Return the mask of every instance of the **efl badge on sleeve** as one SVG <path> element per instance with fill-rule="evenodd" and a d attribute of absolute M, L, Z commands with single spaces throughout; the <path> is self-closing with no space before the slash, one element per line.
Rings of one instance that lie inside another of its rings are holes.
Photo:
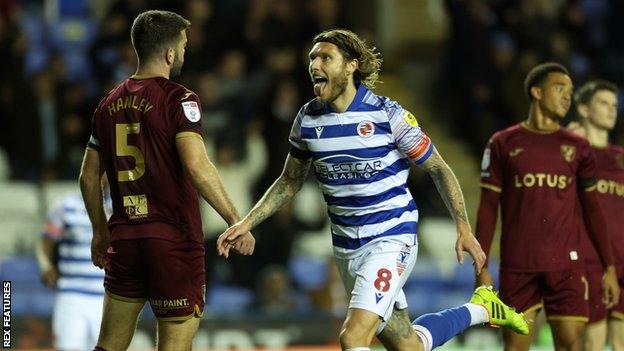
<path fill-rule="evenodd" d="M 408 111 L 407 110 L 404 116 L 404 119 L 410 126 L 414 128 L 418 127 L 418 122 L 416 118 Z"/>
<path fill-rule="evenodd" d="M 569 145 L 561 145 L 561 153 L 565 161 L 570 162 L 574 160 L 575 154 L 576 149 L 575 146 Z"/>
<path fill-rule="evenodd" d="M 490 164 L 490 156 L 491 152 L 489 147 L 487 147 L 484 151 L 481 164 L 481 170 L 485 172 L 488 168 Z"/>
<path fill-rule="evenodd" d="M 199 107 L 197 102 L 195 101 L 185 101 L 187 102 L 182 102 L 182 105 L 185 116 L 188 120 L 192 122 L 196 122 L 200 120 L 201 117 Z"/>

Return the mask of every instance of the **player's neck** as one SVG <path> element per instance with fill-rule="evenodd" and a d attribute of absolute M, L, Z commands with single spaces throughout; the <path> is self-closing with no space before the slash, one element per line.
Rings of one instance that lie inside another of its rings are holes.
<path fill-rule="evenodd" d="M 168 66 L 161 67 L 160 65 L 152 64 L 139 64 L 135 74 L 130 77 L 136 79 L 146 79 L 158 77 L 162 77 L 168 79 L 169 79 L 170 75 L 170 70 Z"/>
<path fill-rule="evenodd" d="M 604 129 L 599 128 L 594 125 L 590 123 L 585 123 L 584 125 L 586 132 L 586 137 L 592 146 L 598 148 L 604 148 L 608 146 L 608 131 Z"/>
<path fill-rule="evenodd" d="M 353 101 L 357 92 L 355 85 L 350 81 L 344 92 L 341 94 L 333 101 L 330 104 L 333 110 L 338 113 L 342 113 L 345 112 Z"/>
<path fill-rule="evenodd" d="M 542 111 L 536 104 L 531 104 L 528 119 L 523 123 L 530 129 L 539 132 L 553 132 L 559 130 L 560 126 L 558 118 L 554 116 L 549 116 Z"/>

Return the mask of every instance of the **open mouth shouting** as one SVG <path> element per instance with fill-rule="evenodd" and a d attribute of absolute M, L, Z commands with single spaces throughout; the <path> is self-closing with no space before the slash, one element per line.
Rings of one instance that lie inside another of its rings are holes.
<path fill-rule="evenodd" d="M 327 84 L 328 79 L 326 77 L 319 75 L 313 75 L 312 77 L 312 81 L 314 85 L 314 94 L 318 97 L 320 97 L 324 89 Z"/>

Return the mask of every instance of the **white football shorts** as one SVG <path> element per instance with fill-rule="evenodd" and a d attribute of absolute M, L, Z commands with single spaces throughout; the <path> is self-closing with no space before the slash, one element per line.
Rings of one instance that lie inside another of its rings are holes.
<path fill-rule="evenodd" d="M 417 260 L 418 244 L 411 246 L 401 243 L 381 240 L 370 244 L 361 255 L 349 259 L 335 258 L 336 263 L 346 290 L 350 298 L 349 308 L 357 308 L 367 310 L 377 314 L 386 322 L 390 317 L 395 307 L 400 310 L 408 307 L 405 295 L 402 289 Z M 386 323 L 382 323 L 380 331 Z"/>
<path fill-rule="evenodd" d="M 61 292 L 56 295 L 54 306 L 53 319 L 53 331 L 55 340 L 54 345 L 57 350 L 93 350 L 97 343 L 102 316 L 103 304 L 104 296 L 93 296 L 84 294 L 68 292 Z"/>

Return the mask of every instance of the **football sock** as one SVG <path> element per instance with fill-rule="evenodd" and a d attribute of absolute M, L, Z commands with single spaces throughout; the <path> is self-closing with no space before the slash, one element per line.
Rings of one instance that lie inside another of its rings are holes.
<path fill-rule="evenodd" d="M 471 318 L 470 326 L 487 323 L 489 322 L 489 315 L 486 308 L 484 306 L 472 303 L 467 303 L 462 306 L 465 307 L 469 310 Z"/>
<path fill-rule="evenodd" d="M 105 349 L 97 346 L 96 345 L 93 351 L 106 351 Z"/>
<path fill-rule="evenodd" d="M 471 326 L 472 320 L 472 313 L 466 305 L 444 310 L 437 313 L 426 314 L 419 317 L 412 323 L 414 329 L 422 340 L 425 347 L 425 351 L 429 351 L 443 344 L 466 329 Z"/>

